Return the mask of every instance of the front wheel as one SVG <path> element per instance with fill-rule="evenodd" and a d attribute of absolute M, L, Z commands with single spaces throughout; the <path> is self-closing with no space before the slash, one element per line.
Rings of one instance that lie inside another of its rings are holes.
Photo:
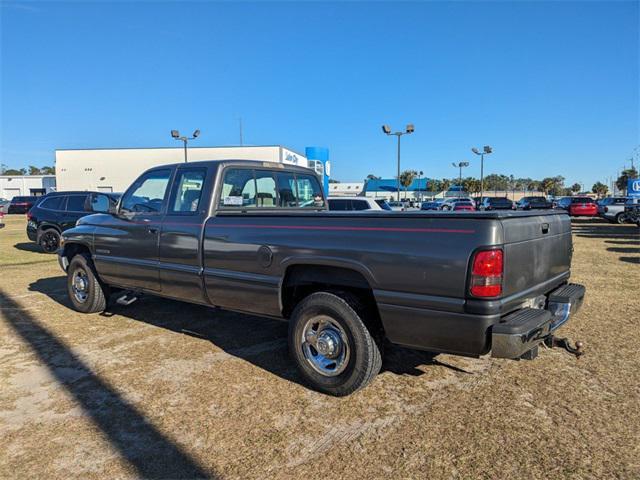
<path fill-rule="evenodd" d="M 382 355 L 379 347 L 356 310 L 355 302 L 350 302 L 332 293 L 320 292 L 310 295 L 300 302 L 293 312 L 289 325 L 289 347 L 290 353 L 305 381 L 317 390 L 331 395 L 342 396 L 348 395 L 365 386 L 379 373 L 382 363 Z"/>
<path fill-rule="evenodd" d="M 98 279 L 92 264 L 91 260 L 83 255 L 80 254 L 73 257 L 67 269 L 67 282 L 68 294 L 74 309 L 83 313 L 96 313 L 104 311 L 107 303 L 105 291 L 106 287 L 102 286 Z"/>

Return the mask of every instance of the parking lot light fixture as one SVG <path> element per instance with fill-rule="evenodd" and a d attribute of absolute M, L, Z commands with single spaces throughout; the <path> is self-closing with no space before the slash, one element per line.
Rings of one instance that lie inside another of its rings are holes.
<path fill-rule="evenodd" d="M 482 151 L 475 147 L 470 150 L 475 154 L 481 156 L 481 189 L 480 202 L 482 201 L 484 195 L 483 168 L 484 154 L 492 154 L 492 147 L 488 145 L 484 146 Z M 483 209 L 482 204 L 480 203 L 480 209 Z"/>
<path fill-rule="evenodd" d="M 469 166 L 469 162 L 463 161 L 465 162 L 459 162 L 457 165 L 455 162 L 451 162 L 454 167 L 459 169 L 459 173 L 458 194 L 459 198 L 461 196 L 461 192 L 460 188 L 462 187 L 462 168 L 465 167 Z"/>
<path fill-rule="evenodd" d="M 197 138 L 201 133 L 199 129 L 196 129 L 193 133 L 191 137 L 184 136 L 180 136 L 179 130 L 171 130 L 171 137 L 177 140 L 183 141 L 184 147 L 184 160 L 186 164 L 188 160 L 187 155 L 187 145 L 188 141 Z"/>
<path fill-rule="evenodd" d="M 384 124 L 386 125 L 382 125 L 382 130 L 384 134 L 389 135 L 393 135 L 397 136 L 397 201 L 400 202 L 400 139 L 402 135 L 414 133 L 415 129 L 414 124 L 407 124 L 404 132 L 392 132 L 391 126 Z"/>

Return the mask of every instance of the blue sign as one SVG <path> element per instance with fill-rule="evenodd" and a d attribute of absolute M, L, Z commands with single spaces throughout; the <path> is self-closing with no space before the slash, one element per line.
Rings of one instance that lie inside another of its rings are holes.
<path fill-rule="evenodd" d="M 627 195 L 630 196 L 639 196 L 640 198 L 640 179 L 628 179 L 627 191 Z"/>
<path fill-rule="evenodd" d="M 329 156 L 329 149 L 322 147 L 306 147 L 305 154 L 308 160 L 311 168 L 315 167 L 316 162 L 320 164 L 322 168 L 315 168 L 316 172 L 321 176 L 323 183 L 323 187 L 325 192 L 325 196 L 328 196 L 328 191 L 329 179 L 331 175 Z"/>

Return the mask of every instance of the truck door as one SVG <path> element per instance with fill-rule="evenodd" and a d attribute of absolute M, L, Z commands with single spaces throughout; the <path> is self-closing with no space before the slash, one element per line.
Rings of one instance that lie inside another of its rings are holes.
<path fill-rule="evenodd" d="M 101 227 L 101 234 L 95 236 L 95 253 L 98 272 L 105 281 L 114 285 L 136 289 L 160 290 L 159 259 L 159 239 L 162 220 L 165 216 L 170 180 L 174 169 L 168 168 L 159 168 L 147 172 L 137 179 L 122 197 L 117 215 L 111 216 Z"/>
<path fill-rule="evenodd" d="M 209 213 L 209 201 L 215 177 L 215 168 L 185 167 L 177 169 L 168 205 L 167 213 L 162 223 L 160 238 L 160 281 L 163 294 L 176 298 L 199 302 L 208 303 L 203 290 L 201 262 L 201 236 L 204 222 Z"/>

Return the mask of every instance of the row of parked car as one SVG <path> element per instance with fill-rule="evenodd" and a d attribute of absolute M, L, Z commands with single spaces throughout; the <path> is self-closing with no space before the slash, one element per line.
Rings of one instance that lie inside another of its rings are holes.
<path fill-rule="evenodd" d="M 479 210 L 523 210 L 561 208 L 566 210 L 571 216 L 600 216 L 614 223 L 635 222 L 628 212 L 640 209 L 640 200 L 626 197 L 608 197 L 597 202 L 588 197 L 565 197 L 552 202 L 541 196 L 530 196 L 514 202 L 504 197 L 486 197 L 481 200 L 468 197 L 456 197 L 411 204 L 407 202 L 388 202 L 383 199 L 376 199 L 365 197 L 328 197 L 328 208 L 333 211 L 405 211 L 409 210 L 469 212 Z M 53 253 L 57 251 L 60 245 L 60 236 L 63 231 L 74 226 L 79 218 L 88 214 L 85 206 L 88 195 L 93 192 L 54 192 L 42 197 L 16 197 L 10 202 L 0 200 L 0 229 L 4 226 L 2 219 L 2 213 L 27 213 L 27 235 L 29 239 L 39 244 L 44 252 Z M 120 194 L 107 194 L 116 203 Z"/>

